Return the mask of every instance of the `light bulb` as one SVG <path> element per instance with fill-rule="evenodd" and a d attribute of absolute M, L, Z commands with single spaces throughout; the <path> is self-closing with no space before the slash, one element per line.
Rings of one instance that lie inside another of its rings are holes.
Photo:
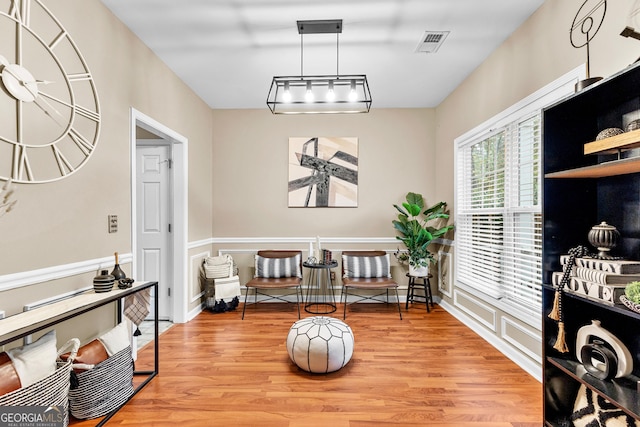
<path fill-rule="evenodd" d="M 354 80 L 352 80 L 351 83 L 351 87 L 349 95 L 349 100 L 352 101 L 352 102 L 357 100 L 358 98 L 358 96 L 356 90 L 356 85 Z"/>
<path fill-rule="evenodd" d="M 312 102 L 314 99 L 314 95 L 312 91 L 311 82 L 307 82 L 307 87 L 305 95 L 305 101 L 308 102 Z"/>
<path fill-rule="evenodd" d="M 329 81 L 327 94 L 326 95 L 326 100 L 331 102 L 335 100 L 335 96 L 334 87 L 333 81 Z"/>
<path fill-rule="evenodd" d="M 288 103 L 289 102 L 291 101 L 292 97 L 290 92 L 289 83 L 290 82 L 285 82 L 284 84 L 283 101 Z"/>

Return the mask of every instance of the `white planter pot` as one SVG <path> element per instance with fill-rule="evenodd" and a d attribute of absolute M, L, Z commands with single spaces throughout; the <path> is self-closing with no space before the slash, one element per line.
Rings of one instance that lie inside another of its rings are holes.
<path fill-rule="evenodd" d="M 411 265 L 409 265 L 409 275 L 419 277 L 424 277 L 428 275 L 429 273 L 429 266 L 427 262 L 427 266 L 423 267 L 415 267 Z"/>

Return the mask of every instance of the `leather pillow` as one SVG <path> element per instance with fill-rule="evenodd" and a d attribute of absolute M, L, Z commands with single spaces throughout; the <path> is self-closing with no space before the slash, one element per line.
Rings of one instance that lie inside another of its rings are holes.
<path fill-rule="evenodd" d="M 9 357 L 6 352 L 0 353 L 0 396 L 10 392 L 21 388 L 21 384 L 17 372 L 14 367 Z"/>
<path fill-rule="evenodd" d="M 109 357 L 103 344 L 97 339 L 95 339 L 87 344 L 79 348 L 77 355 L 74 361 L 74 371 L 77 373 L 83 372 L 92 366 L 102 362 Z M 60 356 L 62 360 L 66 361 L 69 357 L 69 353 L 66 353 Z M 89 365 L 82 367 L 75 365 Z"/>
<path fill-rule="evenodd" d="M 73 363 L 73 370 L 77 373 L 81 373 L 106 360 L 113 355 L 130 345 L 130 341 L 129 337 L 130 333 L 130 325 L 128 321 L 123 321 L 115 327 L 87 344 L 79 348 L 77 355 Z M 65 361 L 69 358 L 69 353 L 65 353 L 59 357 Z"/>

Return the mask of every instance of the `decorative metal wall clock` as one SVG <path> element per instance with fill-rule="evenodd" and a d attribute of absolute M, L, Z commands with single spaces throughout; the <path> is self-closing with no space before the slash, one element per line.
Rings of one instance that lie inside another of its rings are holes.
<path fill-rule="evenodd" d="M 93 153 L 99 138 L 101 119 L 97 90 L 91 73 L 80 51 L 67 31 L 41 0 L 0 0 L 0 180 L 11 180 L 18 183 L 41 183 L 55 181 L 69 176 L 81 168 Z"/>

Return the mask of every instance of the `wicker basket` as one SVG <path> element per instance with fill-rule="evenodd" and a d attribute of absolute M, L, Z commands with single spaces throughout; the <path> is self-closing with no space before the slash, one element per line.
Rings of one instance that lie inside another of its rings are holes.
<path fill-rule="evenodd" d="M 230 277 L 237 274 L 238 269 L 233 259 L 229 254 L 215 257 L 207 257 L 203 259 L 202 268 L 207 279 L 216 279 Z"/>
<path fill-rule="evenodd" d="M 619 299 L 625 306 L 627 308 L 637 313 L 640 313 L 640 304 L 637 304 L 633 302 L 626 297 L 626 295 L 620 295 Z"/>
<path fill-rule="evenodd" d="M 108 414 L 126 403 L 133 393 L 133 371 L 132 348 L 128 346 L 91 369 L 77 374 L 78 386 L 69 390 L 69 402 L 71 414 L 78 419 L 92 419 Z"/>
<path fill-rule="evenodd" d="M 69 421 L 69 404 L 68 397 L 70 386 L 70 380 L 72 365 L 71 359 L 65 362 L 57 361 L 57 368 L 54 372 L 30 385 L 0 396 L 0 406 L 57 406 L 62 408 L 63 416 L 63 425 L 68 427 Z M 70 350 L 74 357 L 80 345 L 80 341 L 74 338 L 68 341 L 58 352 L 59 355 Z"/>

